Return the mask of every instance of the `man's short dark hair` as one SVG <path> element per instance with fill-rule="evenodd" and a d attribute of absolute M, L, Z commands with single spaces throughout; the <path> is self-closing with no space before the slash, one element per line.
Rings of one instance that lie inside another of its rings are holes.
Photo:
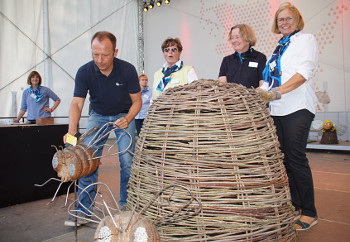
<path fill-rule="evenodd" d="M 94 39 L 96 39 L 100 42 L 105 39 L 107 38 L 108 39 L 111 41 L 113 48 L 114 51 L 116 49 L 116 45 L 117 41 L 115 36 L 111 33 L 106 31 L 99 31 L 101 32 L 96 32 L 93 36 L 91 40 L 91 45 Z"/>

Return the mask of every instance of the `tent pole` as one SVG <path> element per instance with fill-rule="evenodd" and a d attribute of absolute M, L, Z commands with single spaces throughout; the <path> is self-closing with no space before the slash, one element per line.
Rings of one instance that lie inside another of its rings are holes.
<path fill-rule="evenodd" d="M 144 73 L 144 46 L 143 23 L 143 2 L 142 0 L 138 0 L 138 27 L 138 64 L 138 73 L 139 75 L 143 73 Z"/>
<path fill-rule="evenodd" d="M 53 89 L 52 86 L 52 73 L 51 52 L 50 38 L 49 21 L 49 13 L 48 0 L 43 0 L 43 32 L 44 52 L 44 60 L 45 58 L 44 67 L 44 76 L 43 80 L 45 84 L 48 88 Z"/>

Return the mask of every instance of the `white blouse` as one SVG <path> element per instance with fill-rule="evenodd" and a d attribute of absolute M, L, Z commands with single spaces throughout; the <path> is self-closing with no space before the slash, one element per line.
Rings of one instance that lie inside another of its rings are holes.
<path fill-rule="evenodd" d="M 315 37 L 311 34 L 307 34 L 299 32 L 292 36 L 288 47 L 281 58 L 281 72 L 282 70 L 281 81 L 282 84 L 286 83 L 294 74 L 298 73 L 302 75 L 306 80 L 301 86 L 289 92 L 282 95 L 281 99 L 270 102 L 270 114 L 274 116 L 284 116 L 302 109 L 306 109 L 315 114 L 316 113 L 317 99 L 315 92 L 313 76 L 316 71 L 318 63 L 318 49 Z M 269 84 L 265 82 L 260 88 L 267 90 Z"/>

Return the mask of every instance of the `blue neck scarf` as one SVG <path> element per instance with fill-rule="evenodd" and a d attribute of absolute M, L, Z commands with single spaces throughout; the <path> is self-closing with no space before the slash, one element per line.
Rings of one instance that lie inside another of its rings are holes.
<path fill-rule="evenodd" d="M 268 62 L 267 62 L 265 67 L 263 71 L 264 82 L 267 82 L 269 85 L 268 90 L 275 87 L 279 87 L 281 84 L 281 65 L 280 63 L 282 55 L 283 55 L 290 43 L 290 38 L 299 31 L 297 30 L 285 37 L 282 37 L 279 41 L 277 46 Z"/>
<path fill-rule="evenodd" d="M 148 87 L 147 85 L 144 89 L 143 87 L 143 91 L 142 89 L 141 94 L 144 94 L 147 90 L 148 92 Z"/>
<path fill-rule="evenodd" d="M 234 53 L 238 58 L 239 56 L 239 58 L 242 64 L 243 62 L 252 51 L 252 50 L 249 46 L 249 48 L 246 52 L 240 53 L 239 54 L 236 50 Z"/>
<path fill-rule="evenodd" d="M 176 64 L 169 68 L 164 68 L 163 66 L 162 72 L 164 75 L 164 76 L 157 86 L 157 90 L 163 91 L 166 86 L 170 81 L 171 79 L 170 75 L 174 72 L 175 72 L 181 69 L 183 65 L 183 61 L 181 61 L 180 66 L 177 66 Z"/>
<path fill-rule="evenodd" d="M 30 86 L 28 90 L 29 94 L 34 94 L 35 96 L 35 102 L 40 102 L 38 101 L 42 100 L 43 96 L 40 92 L 40 88 L 39 87 L 41 86 L 37 86 L 35 90 L 33 92 L 32 86 Z"/>

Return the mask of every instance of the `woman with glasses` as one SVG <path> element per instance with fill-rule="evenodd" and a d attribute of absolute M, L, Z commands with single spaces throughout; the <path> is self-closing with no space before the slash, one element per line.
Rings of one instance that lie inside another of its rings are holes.
<path fill-rule="evenodd" d="M 263 84 L 263 79 L 262 72 L 265 66 L 266 60 L 266 56 L 260 52 L 257 51 L 252 48 L 256 42 L 256 38 L 254 33 L 251 27 L 245 24 L 237 24 L 231 28 L 228 38 L 232 45 L 235 52 L 231 55 L 224 57 L 220 68 L 219 75 L 219 81 L 225 83 L 227 82 L 240 84 L 248 88 L 257 88 Z"/>
<path fill-rule="evenodd" d="M 317 212 L 315 206 L 313 180 L 311 171 L 306 154 L 306 146 L 311 123 L 314 118 L 316 110 L 317 99 L 315 92 L 313 76 L 316 70 L 318 63 L 318 49 L 315 37 L 311 34 L 307 34 L 302 32 L 304 25 L 303 17 L 297 8 L 289 2 L 283 2 L 275 14 L 271 32 L 282 35 L 272 56 L 267 63 L 264 72 L 264 83 L 260 88 L 267 91 L 271 94 L 269 105 L 271 115 L 274 120 L 281 149 L 285 156 L 284 162 L 289 180 L 289 184 L 291 193 L 292 203 L 301 216 L 296 223 L 296 230 L 306 230 L 317 224 Z"/>
<path fill-rule="evenodd" d="M 194 69 L 193 66 L 184 65 L 182 60 L 180 59 L 183 48 L 180 39 L 176 38 L 168 38 L 162 43 L 161 48 L 166 62 L 161 69 L 157 71 L 154 75 L 153 90 L 153 100 L 162 94 L 164 90 L 173 87 L 186 84 L 198 79 L 198 78 Z"/>
<path fill-rule="evenodd" d="M 36 71 L 32 71 L 29 75 L 27 79 L 27 83 L 30 87 L 23 91 L 20 110 L 17 117 L 12 121 L 17 124 L 24 115 L 28 110 L 27 119 L 27 124 L 35 124 L 37 118 L 46 118 L 51 117 L 51 113 L 57 108 L 61 101 L 59 97 L 50 89 L 41 85 L 42 81 L 40 74 Z M 49 99 L 53 99 L 54 103 L 52 107 L 49 106 Z"/>

